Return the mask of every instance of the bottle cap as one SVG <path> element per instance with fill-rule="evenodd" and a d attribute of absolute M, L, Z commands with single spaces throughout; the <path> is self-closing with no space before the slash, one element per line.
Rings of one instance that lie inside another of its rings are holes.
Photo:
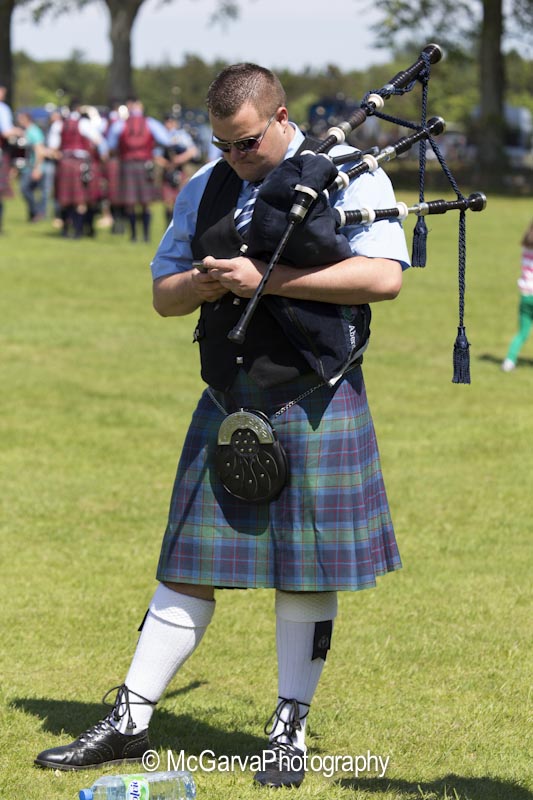
<path fill-rule="evenodd" d="M 94 795 L 92 790 L 91 788 L 87 788 L 85 789 L 81 789 L 79 792 L 79 800 L 93 800 Z"/>

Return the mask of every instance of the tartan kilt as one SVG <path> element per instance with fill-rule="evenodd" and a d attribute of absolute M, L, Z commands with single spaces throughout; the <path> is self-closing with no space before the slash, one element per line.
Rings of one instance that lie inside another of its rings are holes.
<path fill-rule="evenodd" d="M 106 186 L 106 197 L 112 205 L 121 205 L 122 203 L 120 189 L 120 164 L 119 159 L 115 157 L 110 157 L 104 166 Z"/>
<path fill-rule="evenodd" d="M 182 186 L 175 187 L 164 181 L 163 180 L 161 187 L 161 194 L 162 200 L 167 207 L 173 207 L 177 197 L 181 190 Z"/>
<path fill-rule="evenodd" d="M 83 165 L 88 163 L 86 159 L 69 156 L 63 156 L 57 164 L 55 180 L 55 194 L 58 204 L 62 207 L 86 204 L 89 198 L 89 194 L 87 186 L 83 183 L 81 178 Z"/>
<path fill-rule="evenodd" d="M 0 155 L 0 197 L 11 197 L 12 195 L 10 180 L 11 159 L 7 152 L 3 151 Z"/>
<path fill-rule="evenodd" d="M 315 374 L 263 391 L 242 373 L 229 394 L 212 392 L 229 414 L 242 406 L 268 412 L 288 457 L 290 476 L 279 497 L 268 504 L 253 505 L 234 498 L 223 487 L 212 464 L 222 414 L 205 390 L 194 413 L 179 462 L 157 572 L 158 580 L 239 588 L 277 588 L 288 591 L 356 590 L 376 585 L 376 577 L 401 567 L 382 475 L 374 428 L 367 402 L 361 367 L 350 371 L 334 388 L 324 385 L 273 420 L 271 414 L 318 382 Z"/>
<path fill-rule="evenodd" d="M 145 166 L 146 161 L 134 160 L 130 161 L 121 161 L 120 166 L 120 187 L 121 203 L 128 206 L 133 206 L 137 204 L 149 204 L 154 201 L 155 193 L 155 188 L 153 180 Z"/>
<path fill-rule="evenodd" d="M 103 165 L 99 160 L 91 159 L 90 166 L 92 176 L 87 188 L 87 192 L 88 202 L 93 205 L 97 204 L 102 200 L 105 195 L 105 183 Z"/>

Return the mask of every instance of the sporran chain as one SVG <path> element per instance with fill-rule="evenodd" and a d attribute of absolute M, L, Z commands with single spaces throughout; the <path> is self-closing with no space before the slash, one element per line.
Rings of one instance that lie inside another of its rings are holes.
<path fill-rule="evenodd" d="M 321 387 L 325 385 L 325 381 L 321 381 L 321 382 L 310 388 L 295 398 L 289 401 L 270 417 L 272 419 L 280 416 L 296 404 L 314 392 Z M 223 415 L 228 416 L 228 413 L 222 405 L 216 398 L 213 393 L 211 387 L 208 387 L 206 391 L 210 398 Z"/>

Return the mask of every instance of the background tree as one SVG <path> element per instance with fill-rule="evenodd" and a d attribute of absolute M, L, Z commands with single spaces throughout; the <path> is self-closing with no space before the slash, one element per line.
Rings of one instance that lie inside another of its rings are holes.
<path fill-rule="evenodd" d="M 0 0 L 0 80 L 7 88 L 7 101 L 9 105 L 12 101 L 13 87 L 13 65 L 11 41 L 11 27 L 12 17 L 16 6 L 25 4 L 26 0 Z"/>
<path fill-rule="evenodd" d="M 524 36 L 530 31 L 533 18 L 533 0 L 512 0 L 504 6 L 503 0 L 480 0 L 476 2 L 457 0 L 376 0 L 376 7 L 383 12 L 382 20 L 375 28 L 380 37 L 380 45 L 389 46 L 401 39 L 406 40 L 406 31 L 416 30 L 417 46 L 432 41 L 443 44 L 452 59 L 474 59 L 479 65 L 479 113 L 476 118 L 476 129 L 480 171 L 493 176 L 496 183 L 500 183 L 505 169 L 504 148 L 505 125 L 504 104 L 506 89 L 505 60 L 503 50 L 504 41 L 512 39 L 519 30 Z"/>
<path fill-rule="evenodd" d="M 108 93 L 108 100 L 116 99 L 123 100 L 135 93 L 133 84 L 131 35 L 140 7 L 148 0 L 0 0 L 0 10 L 6 5 L 12 5 L 11 12 L 6 18 L 7 35 L 9 35 L 13 6 L 25 4 L 31 7 L 34 18 L 37 22 L 46 14 L 58 15 L 81 9 L 94 2 L 104 3 L 109 13 L 110 21 L 109 35 L 112 48 L 112 56 L 109 70 Z M 237 18 L 239 4 L 233 0 L 218 0 L 211 22 L 221 22 Z M 159 3 L 154 3 L 154 12 L 160 4 L 172 2 L 174 0 L 159 0 Z M 3 19 L 0 12 L 0 31 L 4 31 Z M 10 59 L 11 49 L 9 38 L 6 43 Z"/>
<path fill-rule="evenodd" d="M 109 74 L 109 97 L 123 100 L 133 93 L 131 51 L 131 36 L 134 23 L 139 10 L 145 0 L 104 0 L 110 14 L 110 28 L 109 32 L 112 48 L 112 57 Z"/>

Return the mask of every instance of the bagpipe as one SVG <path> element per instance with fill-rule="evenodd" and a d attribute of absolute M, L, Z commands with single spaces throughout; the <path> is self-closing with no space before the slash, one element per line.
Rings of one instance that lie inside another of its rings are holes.
<path fill-rule="evenodd" d="M 469 345 L 464 324 L 465 269 L 466 265 L 466 210 L 481 211 L 486 207 L 486 198 L 480 191 L 464 197 L 434 138 L 445 130 L 445 123 L 439 116 L 426 120 L 426 113 L 431 66 L 442 59 L 442 51 L 437 44 L 428 44 L 411 66 L 399 72 L 379 89 L 367 93 L 349 119 L 329 129 L 324 139 L 278 165 L 264 180 L 256 200 L 256 207 L 248 235 L 247 256 L 265 260 L 267 265 L 264 275 L 237 324 L 227 336 L 233 343 L 243 344 L 248 326 L 272 271 L 283 255 L 283 263 L 303 267 L 319 266 L 348 258 L 353 255 L 347 240 L 340 231 L 345 225 L 370 225 L 386 219 L 404 220 L 410 213 L 418 216 L 413 235 L 412 266 L 424 267 L 426 263 L 427 215 L 459 210 L 459 318 L 453 357 L 454 371 L 452 381 L 456 383 L 470 383 Z M 332 207 L 329 201 L 330 196 L 347 188 L 352 181 L 406 152 L 419 143 L 419 202 L 409 207 L 403 202 L 386 209 L 344 209 Z M 348 136 L 367 120 L 370 115 L 415 131 L 381 150 L 375 147 L 363 152 L 354 148 L 335 156 L 328 154 L 333 148 L 346 142 Z M 428 144 L 433 151 L 457 198 L 451 201 L 425 199 L 425 170 Z M 382 114 L 386 99 L 412 91 L 419 82 L 422 86 L 421 118 L 419 124 Z M 271 242 L 278 242 L 273 250 Z"/>
<path fill-rule="evenodd" d="M 459 198 L 453 201 L 447 201 L 442 199 L 425 202 L 421 202 L 410 207 L 401 202 L 390 208 L 384 209 L 372 209 L 364 208 L 357 210 L 348 210 L 333 208 L 333 214 L 338 220 L 340 226 L 359 224 L 371 224 L 375 221 L 397 218 L 403 220 L 410 214 L 421 216 L 436 214 L 443 214 L 451 210 L 465 210 L 482 211 L 486 206 L 486 196 L 480 192 L 474 192 L 467 198 Z"/>

